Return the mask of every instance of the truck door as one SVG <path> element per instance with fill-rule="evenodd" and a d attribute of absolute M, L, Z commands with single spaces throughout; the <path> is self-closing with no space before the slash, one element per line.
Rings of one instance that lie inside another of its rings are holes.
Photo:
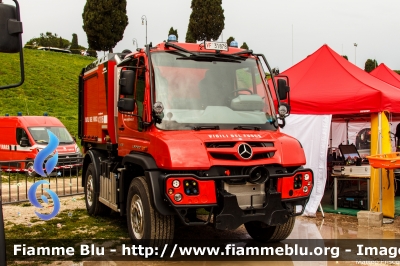
<path fill-rule="evenodd" d="M 19 128 L 16 128 L 16 141 L 17 145 L 15 147 L 14 156 L 14 160 L 19 160 L 34 159 L 35 154 L 32 153 L 32 141 L 29 137 L 25 129 L 21 128 L 17 127 Z M 29 141 L 30 145 L 27 147 L 23 147 L 20 145 L 21 141 L 21 137 L 22 139 L 23 137 L 27 138 Z"/>
<path fill-rule="evenodd" d="M 128 152 L 131 150 L 137 150 L 141 151 L 143 138 L 143 134 L 140 132 L 143 130 L 141 122 L 145 114 L 145 108 L 144 104 L 146 84 L 146 80 L 145 61 L 144 57 L 140 57 L 133 60 L 132 65 L 140 68 L 135 69 L 136 73 L 136 80 L 134 94 L 133 96 L 124 96 L 127 97 L 133 97 L 135 100 L 135 109 L 132 115 L 128 114 L 124 114 L 120 113 L 118 121 L 118 133 L 119 143 L 129 141 L 129 143 L 126 143 L 122 149 L 129 149 L 124 152 Z M 119 149 L 121 152 L 121 147 Z"/>

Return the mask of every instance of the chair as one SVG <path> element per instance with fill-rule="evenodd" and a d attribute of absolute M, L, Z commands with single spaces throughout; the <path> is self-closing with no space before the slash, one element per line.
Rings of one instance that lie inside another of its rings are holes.
<path fill-rule="evenodd" d="M 206 73 L 204 79 L 200 81 L 199 86 L 200 95 L 203 107 L 212 106 L 228 106 L 228 102 L 229 96 L 226 87 L 224 87 L 220 80 L 224 78 L 218 75 L 220 74 L 209 69 Z"/>

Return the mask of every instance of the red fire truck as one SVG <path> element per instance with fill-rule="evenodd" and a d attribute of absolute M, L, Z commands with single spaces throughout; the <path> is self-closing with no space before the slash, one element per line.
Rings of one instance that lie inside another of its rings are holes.
<path fill-rule="evenodd" d="M 292 230 L 296 216 L 302 214 L 313 187 L 313 171 L 302 166 L 307 162 L 301 142 L 279 131 L 290 111 L 288 78 L 273 77 L 271 88 L 265 80 L 265 66 L 272 72 L 264 56 L 219 42 L 187 43 L 178 43 L 172 35 L 168 40 L 155 46 L 150 44 L 133 52 L 111 53 L 84 68 L 79 77 L 79 135 L 84 152 L 82 185 L 85 191 L 86 205 L 89 215 L 99 215 L 109 208 L 127 217 L 128 230 L 133 242 L 147 241 L 149 245 L 158 246 L 173 238 L 175 218 L 187 225 L 204 225 L 211 222 L 216 229 L 233 230 L 244 224 L 250 236 L 261 241 L 279 241 L 288 237 Z M 199 209 L 204 209 L 209 215 L 205 218 L 197 214 Z"/>

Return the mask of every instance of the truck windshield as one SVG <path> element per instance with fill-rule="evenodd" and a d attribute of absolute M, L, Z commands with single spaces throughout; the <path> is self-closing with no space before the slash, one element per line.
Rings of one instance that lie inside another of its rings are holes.
<path fill-rule="evenodd" d="M 74 143 L 74 141 L 68 131 L 63 127 L 29 127 L 28 129 L 34 140 L 37 144 L 48 144 L 49 140 L 49 135 L 48 137 L 47 129 L 48 129 L 53 133 L 55 134 L 59 141 L 60 146 L 61 145 L 66 144 L 70 144 Z"/>
<path fill-rule="evenodd" d="M 273 124 L 276 118 L 270 94 L 267 90 L 264 75 L 260 70 L 258 63 L 254 58 L 245 58 L 238 60 L 234 57 L 224 56 L 219 57 L 214 54 L 202 55 L 197 56 L 178 51 L 152 53 L 152 59 L 154 71 L 155 93 L 155 101 L 163 103 L 164 109 L 164 117 L 161 124 L 157 124 L 157 128 L 171 130 L 189 130 L 195 128 L 210 128 L 231 129 L 240 128 L 250 129 L 254 128 L 275 130 Z"/>

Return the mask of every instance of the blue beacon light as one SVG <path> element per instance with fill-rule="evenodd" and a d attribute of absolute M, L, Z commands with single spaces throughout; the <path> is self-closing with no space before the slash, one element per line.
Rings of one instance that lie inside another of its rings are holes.
<path fill-rule="evenodd" d="M 172 34 L 168 36 L 168 42 L 177 42 L 177 39 L 175 35 Z"/>
<path fill-rule="evenodd" d="M 234 47 L 238 48 L 238 43 L 235 41 L 231 41 L 230 46 L 230 47 Z"/>

